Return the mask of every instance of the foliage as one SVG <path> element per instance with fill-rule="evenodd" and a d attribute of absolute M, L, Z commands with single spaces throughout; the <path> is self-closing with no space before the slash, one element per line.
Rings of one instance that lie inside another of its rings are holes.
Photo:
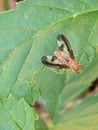
<path fill-rule="evenodd" d="M 98 96 L 91 96 L 86 99 L 81 103 L 75 107 L 61 114 L 61 111 L 67 103 L 76 99 L 85 90 L 89 87 L 93 80 L 98 77 L 98 73 L 97 69 L 98 63 L 97 56 L 98 58 L 98 36 L 97 38 L 98 30 L 98 0 L 62 0 L 63 1 L 58 0 L 52 1 L 54 0 L 27 0 L 17 4 L 17 9 L 13 11 L 2 12 L 0 15 L 0 80 L 0 98 L 1 96 L 0 111 L 1 114 L 0 119 L 0 130 L 17 130 L 24 129 L 33 130 L 34 128 L 34 122 L 37 118 L 36 113 L 30 108 L 29 104 L 33 105 L 35 101 L 39 98 L 44 103 L 45 109 L 48 113 L 51 120 L 51 124 L 46 125 L 41 121 L 36 122 L 35 129 L 38 130 L 58 130 L 60 129 L 65 130 L 65 129 L 69 130 L 73 129 L 84 130 L 98 129 L 98 120 L 97 122 L 98 115 L 98 111 L 97 109 L 98 105 L 97 100 Z M 52 55 L 57 48 L 56 37 L 59 34 L 64 34 L 69 40 L 74 51 L 76 58 L 77 62 L 82 65 L 84 71 L 80 74 L 76 74 L 69 70 L 62 74 L 57 73 L 41 64 L 41 57 L 44 55 Z"/>

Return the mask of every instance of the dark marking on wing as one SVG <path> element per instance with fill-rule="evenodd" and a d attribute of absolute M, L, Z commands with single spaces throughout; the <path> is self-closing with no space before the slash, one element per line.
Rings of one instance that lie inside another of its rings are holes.
<path fill-rule="evenodd" d="M 66 47 L 67 47 L 67 51 L 69 52 L 70 57 L 72 58 L 73 60 L 75 60 L 75 57 L 72 49 L 70 44 L 67 38 L 65 36 L 61 34 L 61 35 L 59 35 L 57 36 L 57 40 L 60 41 L 62 43 L 61 46 L 59 47 L 60 51 L 64 51 L 64 44 L 65 44 Z M 63 43 L 65 43 L 63 44 Z"/>
<path fill-rule="evenodd" d="M 61 64 L 53 62 L 52 60 L 54 60 L 56 59 L 53 59 L 57 57 L 52 57 L 52 59 L 51 58 L 50 62 L 46 56 L 43 56 L 41 59 L 42 63 L 47 66 L 54 68 L 61 69 L 67 68 L 69 67 L 64 64 Z"/>

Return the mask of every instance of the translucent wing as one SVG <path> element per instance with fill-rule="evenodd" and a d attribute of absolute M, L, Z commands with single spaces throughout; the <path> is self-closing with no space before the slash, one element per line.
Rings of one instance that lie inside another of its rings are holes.
<path fill-rule="evenodd" d="M 58 59 L 54 56 L 50 57 L 52 56 L 43 56 L 41 59 L 42 63 L 47 66 L 50 67 L 60 69 L 68 68 L 69 67 L 65 65 L 67 64 L 63 64 L 59 63 Z"/>
<path fill-rule="evenodd" d="M 58 35 L 57 38 L 57 40 L 59 48 L 59 50 L 64 52 L 67 53 L 69 53 L 70 59 L 71 57 L 74 61 L 75 59 L 75 57 L 72 49 L 70 44 L 68 40 L 65 36 L 61 34 L 62 35 Z M 68 52 L 66 52 L 66 51 L 67 51 Z"/>

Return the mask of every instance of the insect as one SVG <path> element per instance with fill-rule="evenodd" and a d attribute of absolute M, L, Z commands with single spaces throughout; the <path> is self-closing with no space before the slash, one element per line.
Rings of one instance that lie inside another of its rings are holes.
<path fill-rule="evenodd" d="M 60 69 L 69 69 L 77 73 L 81 73 L 82 71 L 82 67 L 76 62 L 74 54 L 70 44 L 68 40 L 65 36 L 61 34 L 62 35 L 58 35 L 57 37 L 57 40 L 59 48 L 57 52 L 56 50 L 53 55 L 54 56 L 43 56 L 41 59 L 42 63 L 47 66 L 50 67 Z"/>

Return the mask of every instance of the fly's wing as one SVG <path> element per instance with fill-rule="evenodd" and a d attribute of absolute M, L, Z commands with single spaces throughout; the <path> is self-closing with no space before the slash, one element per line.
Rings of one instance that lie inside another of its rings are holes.
<path fill-rule="evenodd" d="M 47 66 L 50 67 L 60 69 L 68 68 L 69 67 L 64 64 L 60 64 L 57 58 L 58 57 L 52 56 L 53 57 L 49 56 L 43 56 L 41 59 L 42 63 Z"/>
<path fill-rule="evenodd" d="M 66 50 L 69 55 L 71 59 L 72 58 L 74 61 L 75 59 L 75 57 L 72 49 L 70 44 L 68 40 L 65 36 L 61 34 L 62 35 L 58 35 L 57 38 L 57 40 L 60 52 L 61 51 L 66 52 Z"/>

